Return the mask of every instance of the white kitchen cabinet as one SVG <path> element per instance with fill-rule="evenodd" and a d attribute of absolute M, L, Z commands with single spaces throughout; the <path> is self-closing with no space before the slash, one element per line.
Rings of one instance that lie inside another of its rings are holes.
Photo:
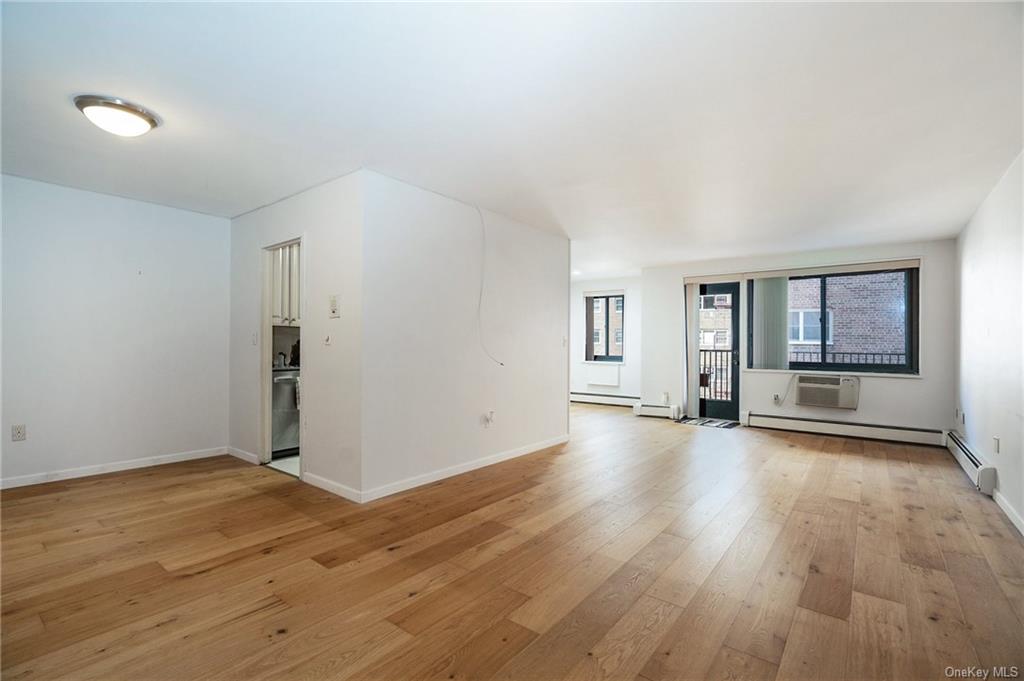
<path fill-rule="evenodd" d="M 299 242 L 275 248 L 271 252 L 271 310 L 272 324 L 276 326 L 299 326 L 301 318 L 301 255 Z"/>
<path fill-rule="evenodd" d="M 288 246 L 289 252 L 288 307 L 289 320 L 289 325 L 299 327 L 301 318 L 300 305 L 301 280 L 300 275 L 300 244 L 296 243 Z"/>

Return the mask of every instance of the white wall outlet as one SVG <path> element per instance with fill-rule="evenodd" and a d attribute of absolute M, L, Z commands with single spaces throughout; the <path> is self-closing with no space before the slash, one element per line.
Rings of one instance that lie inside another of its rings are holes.
<path fill-rule="evenodd" d="M 339 302 L 337 294 L 333 294 L 329 296 L 329 318 L 340 318 Z"/>
<path fill-rule="evenodd" d="M 777 393 L 773 395 L 773 403 L 777 405 L 781 404 L 781 396 Z"/>
<path fill-rule="evenodd" d="M 495 418 L 495 414 L 494 410 L 490 410 L 483 415 L 482 422 L 485 428 L 489 428 L 493 423 Z"/>
<path fill-rule="evenodd" d="M 22 424 L 18 425 L 12 425 L 11 436 L 12 441 L 24 441 L 27 439 L 26 426 L 27 425 Z"/>
<path fill-rule="evenodd" d="M 1000 452 L 1000 437 L 998 436 L 993 436 L 994 448 L 994 453 L 999 454 Z"/>

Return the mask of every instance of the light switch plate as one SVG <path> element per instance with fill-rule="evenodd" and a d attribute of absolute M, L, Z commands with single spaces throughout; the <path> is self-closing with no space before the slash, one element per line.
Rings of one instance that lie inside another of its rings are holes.
<path fill-rule="evenodd" d="M 340 316 L 338 297 L 337 293 L 329 296 L 329 318 L 339 318 Z"/>

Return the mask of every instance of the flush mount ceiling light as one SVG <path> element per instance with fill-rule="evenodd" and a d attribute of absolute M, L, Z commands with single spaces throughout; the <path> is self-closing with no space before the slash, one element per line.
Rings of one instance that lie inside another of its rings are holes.
<path fill-rule="evenodd" d="M 117 98 L 97 95 L 79 95 L 74 98 L 75 106 L 96 126 L 112 134 L 125 137 L 136 137 L 144 134 L 160 124 L 156 114 L 138 105 Z"/>

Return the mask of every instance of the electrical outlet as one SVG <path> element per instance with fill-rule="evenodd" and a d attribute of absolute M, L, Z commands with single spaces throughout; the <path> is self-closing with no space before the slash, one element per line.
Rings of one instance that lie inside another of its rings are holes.
<path fill-rule="evenodd" d="M 482 421 L 485 428 L 489 428 L 493 424 L 495 416 L 494 410 L 491 410 L 483 415 Z"/>
<path fill-rule="evenodd" d="M 25 441 L 27 438 L 26 429 L 26 425 L 22 424 L 18 425 L 12 425 L 11 437 L 12 441 Z"/>
<path fill-rule="evenodd" d="M 776 393 L 777 394 L 773 394 L 773 403 L 777 405 L 781 403 L 781 397 L 780 395 Z"/>
<path fill-rule="evenodd" d="M 993 436 L 994 446 L 994 453 L 999 454 L 1000 452 L 1000 437 L 998 436 Z"/>

